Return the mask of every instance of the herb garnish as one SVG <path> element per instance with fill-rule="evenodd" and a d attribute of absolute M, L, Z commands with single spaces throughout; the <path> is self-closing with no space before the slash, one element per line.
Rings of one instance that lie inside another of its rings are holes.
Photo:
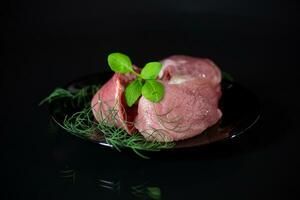
<path fill-rule="evenodd" d="M 158 151 L 172 148 L 175 144 L 172 142 L 168 142 L 146 141 L 142 135 L 138 133 L 130 135 L 123 129 L 117 127 L 109 121 L 121 121 L 116 114 L 118 111 L 116 107 L 110 108 L 107 112 L 107 116 L 97 122 L 94 118 L 92 110 L 95 109 L 90 105 L 92 96 L 95 94 L 99 87 L 95 85 L 90 85 L 75 91 L 71 91 L 61 88 L 56 89 L 46 98 L 40 102 L 40 105 L 47 103 L 50 104 L 55 104 L 57 111 L 53 113 L 53 119 L 61 128 L 74 135 L 83 139 L 93 141 L 103 141 L 103 136 L 107 144 L 119 151 L 123 148 L 129 148 L 142 158 L 149 158 L 140 151 Z M 158 130 L 154 130 L 151 134 L 160 134 Z M 100 108 L 104 104 L 99 104 L 99 110 L 103 110 Z M 70 112 L 71 109 L 78 110 L 80 111 Z M 58 118 L 62 115 L 63 119 Z M 100 98 L 98 102 L 102 102 Z M 67 107 L 69 111 L 65 111 Z"/>
<path fill-rule="evenodd" d="M 138 100 L 141 95 L 150 101 L 156 103 L 163 99 L 164 93 L 164 86 L 159 82 L 156 79 L 162 67 L 162 64 L 158 62 L 150 62 L 145 65 L 140 74 L 135 71 L 133 67 L 130 59 L 127 55 L 120 53 L 111 53 L 108 57 L 107 61 L 112 71 L 119 73 L 131 73 L 136 75 L 136 79 L 131 82 L 126 86 L 125 91 L 125 97 L 127 105 L 130 107 Z"/>

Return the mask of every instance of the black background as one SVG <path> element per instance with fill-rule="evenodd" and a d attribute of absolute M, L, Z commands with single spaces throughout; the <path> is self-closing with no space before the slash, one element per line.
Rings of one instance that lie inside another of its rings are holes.
<path fill-rule="evenodd" d="M 47 1 L 28 0 L 30 1 L 8 1 L 2 5 L 2 16 L 3 22 L 2 41 L 5 51 L 2 55 L 0 72 L 1 76 L 1 180 L 1 199 L 136 199 L 132 194 L 132 186 L 143 184 L 161 189 L 162 199 L 291 199 L 292 195 L 297 194 L 299 179 L 299 130 L 297 126 L 299 109 L 299 73 L 297 35 L 299 6 L 294 2 L 274 0 L 230 1 L 221 0 L 203 1 L 189 0 L 183 1 L 159 0 L 109 1 Z M 154 154 L 151 160 L 143 160 L 128 152 L 121 153 L 101 148 L 68 135 L 51 124 L 47 107 L 38 107 L 38 102 L 55 88 L 63 85 L 74 79 L 89 74 L 107 70 L 106 57 L 109 52 L 121 51 L 129 55 L 136 64 L 141 65 L 151 60 L 158 60 L 172 54 L 183 54 L 211 58 L 224 70 L 233 74 L 238 82 L 252 90 L 259 97 L 262 107 L 262 117 L 255 128 L 233 142 L 185 152 L 169 154 Z M 119 193 L 99 186 L 99 179 L 121 184 Z M 70 178 L 62 178 L 63 170 L 73 170 L 75 177 L 74 183 Z"/>

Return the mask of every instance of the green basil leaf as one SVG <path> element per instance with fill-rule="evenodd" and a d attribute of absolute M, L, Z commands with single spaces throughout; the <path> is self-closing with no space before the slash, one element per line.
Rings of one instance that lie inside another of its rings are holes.
<path fill-rule="evenodd" d="M 164 87 L 161 83 L 156 81 L 157 80 L 146 80 L 146 81 L 143 87 L 142 88 L 142 95 L 147 99 L 150 101 L 154 102 L 154 103 L 158 102 L 163 98 L 164 94 Z"/>
<path fill-rule="evenodd" d="M 112 53 L 107 57 L 108 64 L 112 70 L 112 71 L 120 73 L 125 73 L 134 71 L 133 70 L 132 63 L 130 59 L 127 55 L 120 53 Z"/>
<path fill-rule="evenodd" d="M 149 64 L 148 62 L 142 70 L 141 73 L 141 77 L 144 79 L 156 79 L 156 78 L 158 75 L 162 67 L 162 64 L 158 62 L 149 62 Z"/>
<path fill-rule="evenodd" d="M 125 97 L 127 105 L 130 107 L 136 102 L 141 95 L 142 86 L 143 86 L 140 80 L 136 79 L 134 81 L 130 82 L 127 86 L 125 90 Z"/>

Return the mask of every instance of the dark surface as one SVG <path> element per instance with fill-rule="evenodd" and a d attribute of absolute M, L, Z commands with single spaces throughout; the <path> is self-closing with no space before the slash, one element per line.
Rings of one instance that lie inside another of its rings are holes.
<path fill-rule="evenodd" d="M 298 27 L 296 12 L 300 9 L 296 3 L 267 0 L 263 2 L 259 1 L 186 1 L 178 3 L 168 1 L 100 2 L 37 1 L 33 0 L 24 2 L 12 1 L 3 6 L 4 26 L 3 40 L 5 52 L 1 60 L 1 141 L 1 199 L 134 199 L 132 192 L 133 186 L 144 184 L 144 187 L 160 187 L 162 199 L 291 199 L 291 196 L 298 193 L 299 167 L 299 95 L 297 95 L 299 88 L 299 51 L 297 47 Z M 106 55 L 113 51 L 121 51 L 127 53 L 139 65 L 152 60 L 157 60 L 172 54 L 185 54 L 211 58 L 224 70 L 233 74 L 238 82 L 254 91 L 261 101 L 263 113 L 258 125 L 247 134 L 230 143 L 219 145 L 213 145 L 209 148 L 185 151 L 180 153 L 155 155 L 151 160 L 143 160 L 128 152 L 121 153 L 110 151 L 68 135 L 50 123 L 49 114 L 46 107 L 37 107 L 38 102 L 55 88 L 84 75 L 106 70 Z M 103 181 L 113 182 L 114 190 L 104 189 Z M 63 177 L 68 169 L 72 171 L 74 179 Z"/>

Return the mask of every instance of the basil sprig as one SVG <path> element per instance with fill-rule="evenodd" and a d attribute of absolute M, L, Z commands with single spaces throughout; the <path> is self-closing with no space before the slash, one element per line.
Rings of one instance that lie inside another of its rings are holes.
<path fill-rule="evenodd" d="M 130 107 L 138 100 L 141 95 L 150 101 L 156 103 L 163 99 L 164 93 L 164 86 L 159 82 L 156 79 L 163 65 L 159 62 L 150 62 L 145 65 L 140 74 L 134 71 L 131 60 L 127 55 L 120 53 L 111 53 L 108 57 L 108 64 L 112 71 L 119 73 L 131 73 L 136 75 L 136 79 L 135 79 L 128 84 L 125 89 L 125 97 L 127 105 Z"/>

